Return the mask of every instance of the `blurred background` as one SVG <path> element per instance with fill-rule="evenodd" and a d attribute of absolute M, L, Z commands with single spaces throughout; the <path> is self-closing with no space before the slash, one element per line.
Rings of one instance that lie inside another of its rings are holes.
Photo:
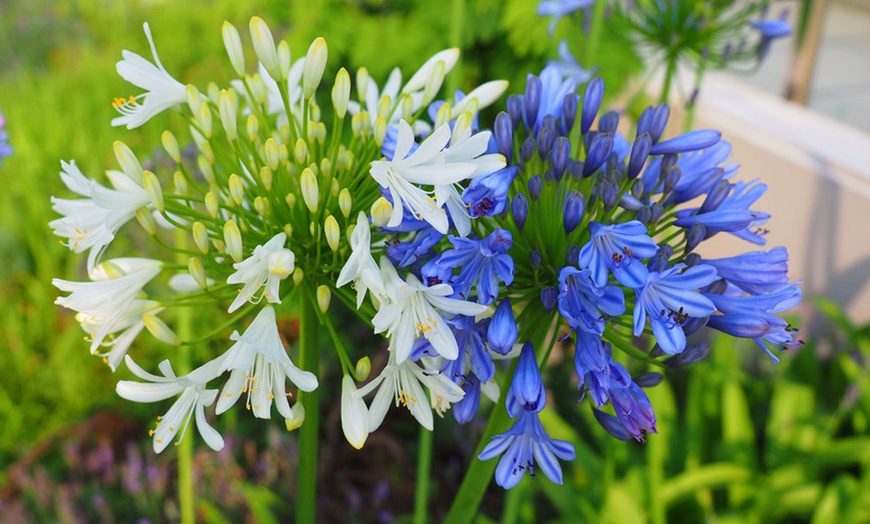
<path fill-rule="evenodd" d="M 720 128 L 745 179 L 760 178 L 771 187 L 759 207 L 773 214 L 767 245 L 789 247 L 793 278 L 804 280 L 805 303 L 790 321 L 801 329 L 805 345 L 775 367 L 760 350 L 722 338 L 713 340 L 709 358 L 689 368 L 669 371 L 668 380 L 647 392 L 659 416 L 659 433 L 643 444 L 613 440 L 578 405 L 568 375 L 553 390 L 547 425 L 552 437 L 573 441 L 579 458 L 566 468 L 564 487 L 529 479 L 507 494 L 492 486 L 481 509 L 480 522 L 645 522 L 662 513 L 672 522 L 870 522 L 870 102 L 870 4 L 865 0 L 816 0 L 781 2 L 799 32 L 775 43 L 761 66 L 707 74 L 698 101 L 696 127 Z M 83 277 L 83 257 L 73 255 L 50 234 L 51 194 L 65 194 L 58 176 L 60 161 L 73 159 L 92 178 L 114 163 L 111 142 L 122 139 L 143 159 L 160 144 L 161 131 L 185 129 L 183 118 L 167 113 L 134 132 L 111 127 L 113 97 L 130 95 L 130 88 L 114 71 L 123 48 L 149 56 L 141 23 L 149 21 L 163 65 L 179 79 L 204 89 L 210 80 L 226 86 L 232 76 L 219 29 L 228 19 L 245 33 L 250 16 L 259 14 L 299 57 L 317 35 L 329 43 L 329 79 L 342 64 L 352 72 L 363 64 L 380 83 L 395 65 L 409 72 L 434 52 L 459 42 L 463 55 L 452 81 L 465 90 L 487 79 L 507 78 L 514 92 L 524 89 L 526 73 L 540 71 L 556 54 L 559 37 L 583 41 L 578 22 L 560 23 L 553 38 L 532 0 L 424 2 L 401 0 L 236 1 L 4 0 L 0 4 L 0 107 L 13 151 L 0 168 L 0 522 L 170 522 L 178 519 L 173 450 L 154 456 L 147 432 L 155 407 L 130 404 L 113 393 L 118 376 L 88 354 L 80 328 L 69 311 L 56 307 L 52 277 Z M 412 510 L 416 433 L 411 417 L 395 411 L 360 453 L 350 448 L 339 431 L 338 376 L 325 388 L 319 489 L 323 521 L 407 521 Z M 199 519 L 205 522 L 285 522 L 292 516 L 297 442 L 278 420 L 268 426 L 230 417 L 216 422 L 230 437 L 223 452 L 198 449 L 195 459 Z M 641 89 L 645 61 L 615 22 L 606 26 L 597 62 L 615 108 L 656 99 L 655 88 Z M 445 514 L 483 428 L 457 426 L 449 416 L 436 426 L 431 513 L 434 522 Z M 348 329 L 347 337 L 359 345 L 369 331 L 363 326 Z M 687 73 L 679 79 L 690 90 L 693 79 Z M 711 250 L 735 251 L 726 241 Z M 294 325 L 282 330 L 292 339 Z"/>

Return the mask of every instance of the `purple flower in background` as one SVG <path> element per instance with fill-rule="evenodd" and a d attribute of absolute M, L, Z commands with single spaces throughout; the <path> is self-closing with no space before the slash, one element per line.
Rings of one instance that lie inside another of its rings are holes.
<path fill-rule="evenodd" d="M 9 136 L 8 132 L 5 128 L 6 123 L 5 118 L 0 111 L 0 167 L 4 166 L 3 165 L 3 158 L 9 157 L 14 151 L 8 140 Z"/>
<path fill-rule="evenodd" d="M 573 80 L 576 85 L 582 85 L 589 81 L 592 77 L 592 72 L 583 68 L 570 51 L 568 44 L 565 40 L 561 40 L 558 48 L 559 60 L 549 60 L 548 66 L 554 66 L 558 68 L 564 78 Z"/>
<path fill-rule="evenodd" d="M 750 21 L 750 25 L 759 31 L 761 38 L 758 48 L 758 56 L 759 60 L 763 60 L 769 51 L 771 42 L 776 39 L 788 36 L 792 33 L 792 29 L 789 23 L 786 21 L 788 17 L 788 11 L 784 11 L 778 19 L 768 20 L 758 20 Z"/>
<path fill-rule="evenodd" d="M 551 16 L 553 17 L 548 27 L 549 35 L 553 34 L 558 23 L 562 18 L 578 10 L 589 8 L 594 4 L 594 0 L 543 0 L 538 5 L 537 10 L 537 14 L 542 17 Z"/>

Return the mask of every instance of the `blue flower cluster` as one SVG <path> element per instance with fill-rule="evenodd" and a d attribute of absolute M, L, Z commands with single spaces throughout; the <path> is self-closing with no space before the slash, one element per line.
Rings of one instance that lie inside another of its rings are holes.
<path fill-rule="evenodd" d="M 9 134 L 6 128 L 6 121 L 1 111 L 0 114 L 0 168 L 3 164 L 3 159 L 12 155 L 13 149 L 9 142 Z"/>

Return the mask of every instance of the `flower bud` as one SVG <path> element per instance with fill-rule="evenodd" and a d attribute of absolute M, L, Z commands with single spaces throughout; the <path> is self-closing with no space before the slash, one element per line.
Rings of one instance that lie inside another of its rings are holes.
<path fill-rule="evenodd" d="M 292 237 L 293 233 L 293 228 L 292 224 L 285 224 L 283 229 L 285 234 L 289 237 Z"/>
<path fill-rule="evenodd" d="M 280 79 L 285 80 L 288 78 L 290 70 L 292 66 L 292 59 L 289 45 L 285 40 L 281 40 L 277 47 L 277 51 L 279 67 L 281 74 Z"/>
<path fill-rule="evenodd" d="M 325 220 L 324 225 L 324 233 L 329 246 L 332 251 L 336 251 L 339 247 L 340 235 L 340 229 L 338 223 L 333 215 L 329 215 Z"/>
<path fill-rule="evenodd" d="M 529 252 L 529 265 L 533 271 L 537 271 L 542 263 L 542 256 L 540 252 L 536 249 Z"/>
<path fill-rule="evenodd" d="M 312 97 L 320 83 L 326 64 L 328 53 L 326 40 L 320 36 L 313 41 L 308 50 L 304 64 L 303 75 L 303 97 L 308 98 Z"/>
<path fill-rule="evenodd" d="M 244 76 L 245 72 L 245 59 L 240 36 L 234 25 L 225 20 L 222 27 L 222 33 L 224 44 L 233 68 L 239 76 Z"/>
<path fill-rule="evenodd" d="M 731 184 L 726 180 L 722 180 L 709 191 L 697 214 L 703 214 L 717 209 L 725 200 L 728 196 L 731 190 Z"/>
<path fill-rule="evenodd" d="M 580 248 L 576 244 L 572 244 L 568 249 L 566 253 L 566 264 L 574 266 L 579 266 L 579 262 Z"/>
<path fill-rule="evenodd" d="M 317 180 L 313 172 L 310 168 L 305 168 L 300 177 L 300 183 L 302 195 L 304 201 L 309 210 L 312 214 L 316 213 L 318 209 L 319 199 L 319 189 Z"/>
<path fill-rule="evenodd" d="M 521 231 L 525 225 L 528 213 L 528 202 L 524 193 L 517 193 L 512 200 L 512 214 L 518 229 Z"/>
<path fill-rule="evenodd" d="M 235 201 L 236 205 L 241 206 L 244 201 L 244 188 L 241 179 L 235 174 L 231 174 L 228 180 L 228 185 L 230 197 Z"/>
<path fill-rule="evenodd" d="M 176 192 L 182 195 L 186 195 L 189 189 L 187 179 L 181 171 L 176 171 L 173 175 L 173 184 Z"/>
<path fill-rule="evenodd" d="M 377 199 L 373 204 L 371 209 L 372 223 L 375 227 L 384 227 L 389 221 L 393 211 L 393 207 L 387 199 L 382 196 Z"/>
<path fill-rule="evenodd" d="M 370 374 L 371 370 L 371 362 L 369 356 L 364 356 L 358 360 L 355 366 L 355 370 L 354 375 L 357 381 L 363 382 L 367 379 Z"/>
<path fill-rule="evenodd" d="M 149 197 L 154 208 L 161 213 L 165 210 L 161 185 L 156 175 L 150 171 L 143 171 L 143 186 Z"/>
<path fill-rule="evenodd" d="M 264 153 L 265 159 L 268 165 L 273 171 L 277 170 L 280 162 L 280 155 L 277 143 L 271 136 L 264 144 Z"/>
<path fill-rule="evenodd" d="M 509 84 L 506 80 L 494 80 L 482 84 L 471 91 L 460 101 L 454 106 L 454 112 L 456 113 L 467 110 L 475 114 L 481 109 L 488 107 L 498 99 L 506 90 Z M 472 110 L 470 105 L 478 106 Z"/>
<path fill-rule="evenodd" d="M 408 81 L 402 89 L 401 93 L 411 93 L 427 87 L 432 81 L 432 77 L 436 75 L 436 69 L 440 69 L 441 82 L 444 76 L 453 68 L 459 57 L 460 52 L 458 48 L 451 48 L 439 52 L 428 59 Z M 428 101 L 422 105 L 428 105 Z M 437 66 L 440 61 L 441 65 Z"/>
<path fill-rule="evenodd" d="M 671 139 L 653 145 L 650 151 L 652 155 L 676 154 L 705 149 L 714 145 L 720 141 L 721 137 L 721 132 L 714 130 L 693 130 Z"/>
<path fill-rule="evenodd" d="M 518 330 L 512 309 L 510 300 L 507 298 L 503 298 L 496 309 L 487 329 L 487 341 L 491 349 L 497 353 L 505 355 L 511 351 L 518 338 Z"/>
<path fill-rule="evenodd" d="M 403 119 L 409 122 L 413 120 L 415 111 L 413 98 L 408 94 L 406 94 L 401 96 L 400 102 L 401 106 L 401 113 Z"/>
<path fill-rule="evenodd" d="M 524 162 L 528 162 L 531 158 L 535 151 L 537 147 L 534 137 L 528 136 L 524 141 L 520 149 L 520 155 Z"/>
<path fill-rule="evenodd" d="M 382 117 L 387 120 L 391 115 L 392 111 L 392 98 L 388 95 L 382 95 L 379 100 L 377 105 L 376 114 L 377 117 Z"/>
<path fill-rule="evenodd" d="M 538 132 L 536 139 L 539 155 L 542 160 L 547 158 L 555 139 L 555 133 L 548 127 L 542 126 Z"/>
<path fill-rule="evenodd" d="M 471 134 L 471 128 L 473 121 L 473 117 L 471 113 L 467 111 L 460 113 L 455 122 L 451 137 L 450 146 L 453 146 L 464 139 Z"/>
<path fill-rule="evenodd" d="M 542 84 L 539 77 L 535 75 L 529 75 L 527 82 L 523 103 L 525 111 L 525 121 L 529 129 L 530 135 L 537 120 L 541 97 L 542 88 Z"/>
<path fill-rule="evenodd" d="M 542 303 L 544 307 L 545 311 L 549 313 L 555 307 L 558 297 L 559 292 L 557 287 L 546 287 L 542 289 L 540 295 Z"/>
<path fill-rule="evenodd" d="M 565 133 L 566 135 L 570 134 L 576 119 L 578 108 L 579 97 L 572 91 L 565 96 L 563 106 L 563 124 L 565 128 Z"/>
<path fill-rule="evenodd" d="M 212 101 L 215 104 L 217 104 L 220 90 L 219 86 L 214 82 L 210 82 L 207 87 L 208 99 Z M 208 101 L 203 101 L 206 102 Z"/>
<path fill-rule="evenodd" d="M 177 163 L 181 163 L 181 155 L 178 142 L 174 134 L 171 131 L 167 130 L 162 133 L 161 138 L 162 144 L 164 149 L 170 157 Z"/>
<path fill-rule="evenodd" d="M 276 48 L 272 34 L 266 23 L 262 18 L 255 16 L 251 18 L 249 26 L 252 40 L 257 57 L 271 77 L 277 80 L 282 78 L 280 66 Z"/>
<path fill-rule="evenodd" d="M 370 78 L 367 70 L 364 66 L 357 70 L 356 81 L 358 100 L 363 103 L 365 102 Z"/>
<path fill-rule="evenodd" d="M 297 202 L 297 197 L 295 193 L 290 193 L 285 196 L 285 201 L 291 211 L 294 209 Z"/>
<path fill-rule="evenodd" d="M 204 267 L 200 259 L 196 257 L 190 257 L 188 260 L 188 269 L 191 276 L 198 285 L 204 290 L 208 288 L 207 279 Z"/>
<path fill-rule="evenodd" d="M 219 203 L 217 197 L 214 193 L 210 191 L 204 197 L 204 201 L 206 209 L 209 214 L 212 218 L 216 218 L 218 214 L 219 208 Z"/>
<path fill-rule="evenodd" d="M 448 124 L 450 122 L 452 115 L 450 104 L 446 102 L 440 106 L 436 114 L 434 129 L 438 129 L 443 126 Z"/>
<path fill-rule="evenodd" d="M 301 268 L 297 267 L 296 267 L 293 273 L 292 277 L 295 285 L 300 285 L 304 278 L 304 272 Z"/>
<path fill-rule="evenodd" d="M 152 213 L 146 206 L 138 209 L 135 213 L 136 218 L 140 225 L 148 234 L 152 236 L 156 234 L 156 223 Z"/>
<path fill-rule="evenodd" d="M 569 234 L 577 227 L 582 219 L 585 205 L 585 201 L 583 195 L 576 190 L 572 190 L 565 199 L 563 205 L 563 222 L 565 233 Z"/>
<path fill-rule="evenodd" d="M 434 100 L 441 88 L 446 74 L 446 67 L 444 61 L 437 61 L 434 66 L 432 72 L 425 85 L 422 102 L 422 106 L 426 106 Z"/>
<path fill-rule="evenodd" d="M 305 418 L 305 409 L 302 402 L 296 402 L 290 411 L 291 413 L 291 417 L 285 419 L 285 426 L 288 432 L 294 431 L 294 430 L 299 428 L 304 422 Z"/>
<path fill-rule="evenodd" d="M 197 221 L 192 224 L 192 233 L 194 242 L 198 248 L 203 254 L 207 254 L 209 250 L 209 235 L 206 227 L 201 221 Z"/>
<path fill-rule="evenodd" d="M 505 112 L 500 112 L 496 117 L 493 127 L 493 134 L 498 152 L 503 155 L 509 164 L 511 160 L 513 151 L 513 139 L 511 121 L 509 114 Z"/>
<path fill-rule="evenodd" d="M 249 82 L 252 94 L 253 92 L 254 101 L 262 105 L 266 104 L 268 100 L 269 90 L 265 82 L 259 73 L 255 73 L 249 77 Z"/>
<path fill-rule="evenodd" d="M 197 158 L 197 167 L 203 176 L 210 185 L 214 185 L 216 182 L 213 169 L 207 158 L 203 155 L 199 155 Z"/>
<path fill-rule="evenodd" d="M 236 263 L 243 261 L 243 247 L 241 233 L 238 226 L 235 221 L 230 220 L 225 223 L 223 230 L 225 243 L 227 252 Z"/>
<path fill-rule="evenodd" d="M 665 129 L 669 118 L 669 107 L 666 103 L 662 103 L 654 109 L 650 123 L 649 133 L 653 143 L 658 141 Z"/>
<path fill-rule="evenodd" d="M 331 298 L 331 291 L 329 287 L 325 285 L 319 285 L 316 291 L 316 297 L 320 311 L 323 313 L 327 312 L 330 304 Z"/>
<path fill-rule="evenodd" d="M 529 179 L 528 186 L 529 195 L 532 201 L 537 201 L 542 190 L 543 186 L 543 180 L 541 175 L 537 174 Z"/>
<path fill-rule="evenodd" d="M 229 141 L 236 141 L 238 136 L 237 127 L 237 120 L 238 102 L 234 91 L 221 90 L 218 100 L 219 111 L 222 125 Z"/>
<path fill-rule="evenodd" d="M 695 249 L 706 237 L 706 229 L 704 225 L 700 224 L 694 224 L 689 229 L 686 235 L 686 240 L 685 253 L 689 253 Z"/>
<path fill-rule="evenodd" d="M 212 114 L 208 102 L 202 102 L 195 113 L 195 121 L 201 132 L 209 140 L 212 136 L 212 131 L 213 123 Z"/>
<path fill-rule="evenodd" d="M 257 140 L 259 129 L 259 124 L 258 120 L 256 116 L 252 114 L 248 116 L 246 123 L 246 129 L 247 135 L 250 141 L 254 142 Z"/>
<path fill-rule="evenodd" d="M 619 121 L 619 115 L 614 111 L 609 111 L 600 118 L 598 128 L 600 133 L 615 133 L 618 127 Z"/>
<path fill-rule="evenodd" d="M 525 111 L 523 101 L 518 95 L 513 94 L 508 96 L 506 103 L 507 112 L 510 117 L 512 127 L 514 130 L 518 129 L 519 124 L 522 120 L 522 117 Z"/>
<path fill-rule="evenodd" d="M 344 118 L 350 97 L 350 78 L 346 69 L 342 67 L 337 73 L 335 83 L 332 90 L 332 101 L 335 112 L 339 118 Z"/>
<path fill-rule="evenodd" d="M 144 315 L 142 318 L 143 323 L 148 331 L 159 340 L 169 345 L 177 346 L 181 343 L 180 339 L 164 321 L 158 317 L 153 315 Z"/>
<path fill-rule="evenodd" d="M 587 86 L 583 97 L 581 117 L 581 134 L 587 134 L 599 110 L 603 99 L 604 89 L 604 82 L 600 77 L 596 77 L 591 80 Z"/>
<path fill-rule="evenodd" d="M 341 422 L 343 432 L 348 442 L 356 449 L 361 449 L 364 445 L 369 433 L 368 412 L 364 400 L 356 394 L 357 389 L 353 379 L 350 375 L 344 375 L 342 380 L 341 401 Z"/>
<path fill-rule="evenodd" d="M 271 213 L 271 206 L 268 199 L 261 196 L 256 196 L 253 203 L 255 211 L 262 217 L 268 217 Z"/>
<path fill-rule="evenodd" d="M 267 166 L 263 166 L 259 172 L 259 179 L 266 191 L 270 191 L 272 187 L 273 179 L 273 173 Z"/>
<path fill-rule="evenodd" d="M 270 254 L 267 259 L 268 269 L 269 273 L 283 279 L 292 274 L 295 269 L 295 255 L 290 249 L 282 248 Z"/>
<path fill-rule="evenodd" d="M 552 149 L 549 158 L 554 170 L 555 178 L 560 181 L 570 160 L 571 143 L 568 138 L 560 136 L 555 141 Z"/>
<path fill-rule="evenodd" d="M 122 170 L 131 180 L 140 185 L 143 183 L 143 169 L 136 156 L 127 145 L 120 141 L 115 141 L 113 145 L 115 156 Z"/>
<path fill-rule="evenodd" d="M 613 134 L 609 133 L 601 133 L 594 136 L 588 149 L 588 153 L 584 163 L 582 174 L 584 178 L 590 176 L 602 166 L 613 149 Z"/>
<path fill-rule="evenodd" d="M 375 142 L 379 149 L 381 148 L 386 137 L 387 125 L 385 118 L 382 116 L 378 116 L 375 122 L 373 130 L 373 137 Z"/>

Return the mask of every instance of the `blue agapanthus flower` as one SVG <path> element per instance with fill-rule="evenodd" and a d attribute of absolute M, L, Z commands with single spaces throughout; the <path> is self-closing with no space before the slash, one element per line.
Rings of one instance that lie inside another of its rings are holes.
<path fill-rule="evenodd" d="M 765 245 L 764 231 L 752 230 L 767 223 L 770 217 L 768 213 L 749 209 L 767 190 L 766 184 L 740 181 L 729 187 L 730 194 L 716 207 L 706 211 L 702 208 L 683 209 L 676 212 L 675 225 L 686 228 L 701 224 L 706 230 L 706 239 L 718 232 L 728 232 L 740 238 L 759 245 Z"/>
<path fill-rule="evenodd" d="M 647 279 L 648 270 L 641 260 L 655 255 L 658 249 L 654 240 L 648 236 L 646 226 L 637 221 L 609 225 L 591 221 L 588 227 L 592 237 L 590 241 L 581 248 L 579 263 L 581 267 L 591 270 L 593 282 L 600 287 L 606 285 L 610 272 L 623 285 L 633 288 L 641 287 Z"/>
<path fill-rule="evenodd" d="M 450 236 L 449 240 L 453 247 L 442 252 L 424 272 L 424 276 L 432 272 L 444 281 L 448 281 L 453 288 L 455 295 L 464 298 L 470 297 L 472 288 L 476 289 L 476 301 L 481 304 L 489 304 L 498 297 L 499 281 L 508 286 L 513 282 L 514 261 L 507 253 L 513 244 L 511 232 L 497 228 L 483 240 Z M 452 275 L 455 268 L 459 270 L 458 274 Z"/>
<path fill-rule="evenodd" d="M 581 270 L 569 266 L 561 269 L 559 273 L 559 289 L 558 304 L 559 312 L 571 328 L 580 332 L 590 333 L 599 335 L 603 333 L 605 321 L 604 315 L 615 317 L 623 314 L 626 310 L 623 290 L 615 285 L 600 286 L 593 280 L 591 271 L 587 269 Z"/>
<path fill-rule="evenodd" d="M 552 18 L 548 27 L 549 35 L 553 34 L 558 23 L 562 18 L 571 14 L 578 10 L 590 8 L 594 4 L 594 0 L 543 0 L 538 4 L 537 11 L 538 15 L 544 17 L 551 16 Z"/>
<path fill-rule="evenodd" d="M 1 111 L 0 114 L 0 167 L 2 167 L 4 158 L 11 156 L 14 150 L 9 143 L 9 132 L 5 129 L 6 121 Z"/>

